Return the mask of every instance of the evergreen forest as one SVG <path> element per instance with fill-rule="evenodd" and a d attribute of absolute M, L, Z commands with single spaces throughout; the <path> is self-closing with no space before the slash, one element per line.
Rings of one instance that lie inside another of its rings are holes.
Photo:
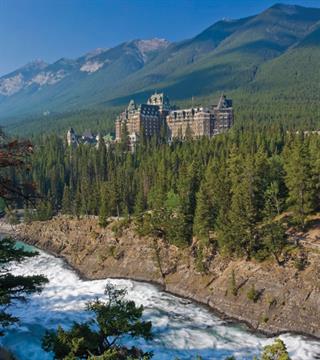
<path fill-rule="evenodd" d="M 97 147 L 82 145 L 76 148 L 67 147 L 65 137 L 54 135 L 45 135 L 37 139 L 30 172 L 27 180 L 34 182 L 41 199 L 38 204 L 36 214 L 27 208 L 26 219 L 35 217 L 39 220 L 45 220 L 60 212 L 78 217 L 91 215 L 98 216 L 100 225 L 107 226 L 109 217 L 118 217 L 125 221 L 133 221 L 141 235 L 152 235 L 164 238 L 169 243 L 181 247 L 190 246 L 196 237 L 200 254 L 203 249 L 210 247 L 213 251 L 262 260 L 272 255 L 279 263 L 280 254 L 285 247 L 288 227 L 303 230 L 306 226 L 309 215 L 319 210 L 320 198 L 320 137 L 317 132 L 296 130 L 300 127 L 284 126 L 281 121 L 249 122 L 238 120 L 230 132 L 211 138 L 176 140 L 169 145 L 164 137 L 142 140 L 134 153 L 128 151 L 126 131 L 122 135 L 122 142 L 107 148 L 102 140 Z M 314 127 L 307 123 L 306 130 Z M 11 175 L 18 180 L 18 174 Z"/>

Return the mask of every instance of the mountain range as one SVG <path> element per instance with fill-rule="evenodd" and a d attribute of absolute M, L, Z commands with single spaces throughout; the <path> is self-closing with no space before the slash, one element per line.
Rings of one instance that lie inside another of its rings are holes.
<path fill-rule="evenodd" d="M 257 15 L 237 20 L 223 20 L 214 24 L 193 38 L 181 42 L 171 43 L 164 39 L 136 40 L 129 41 L 109 49 L 99 48 L 76 59 L 63 58 L 52 64 L 37 60 L 0 78 L 0 119 L 2 124 L 7 124 L 16 119 L 88 108 L 104 108 L 125 103 L 131 96 L 140 101 L 155 90 L 163 90 L 174 100 L 208 96 L 222 91 L 271 92 L 276 96 L 301 96 L 309 98 L 318 98 L 320 75 L 318 64 L 320 60 L 320 9 L 277 4 Z"/>

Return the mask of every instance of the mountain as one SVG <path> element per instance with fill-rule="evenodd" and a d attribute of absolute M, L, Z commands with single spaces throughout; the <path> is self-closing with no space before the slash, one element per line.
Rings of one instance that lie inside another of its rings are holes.
<path fill-rule="evenodd" d="M 123 104 L 132 96 L 139 100 L 144 98 L 155 89 L 165 90 L 173 100 L 186 99 L 193 96 L 202 97 L 221 91 L 265 91 L 277 93 L 287 91 L 291 87 L 305 94 L 311 93 L 320 79 L 317 62 L 320 50 L 320 9 L 278 4 L 257 15 L 237 20 L 223 20 L 214 24 L 193 38 L 176 43 L 170 43 L 163 39 L 139 40 L 128 41 L 110 49 L 97 49 L 75 60 L 61 59 L 52 64 L 37 61 L 0 78 L 0 120 L 4 125 L 22 117 L 34 116 L 49 112 L 56 113 L 85 108 L 105 108 L 109 106 Z"/>
<path fill-rule="evenodd" d="M 32 114 L 53 111 L 57 109 L 67 110 L 98 95 L 107 89 L 112 90 L 113 85 L 140 68 L 157 54 L 159 50 L 170 45 L 165 39 L 153 39 L 149 40 L 136 40 L 124 43 L 112 49 L 98 49 L 74 60 L 63 58 L 52 64 L 36 63 L 28 65 L 0 79 L 0 118 L 4 114 L 9 114 L 13 116 L 21 114 Z"/>
<path fill-rule="evenodd" d="M 23 89 L 24 87 L 32 85 L 33 83 L 37 83 L 42 82 L 38 76 L 38 75 L 44 68 L 49 65 L 40 60 L 36 60 L 36 61 L 29 63 L 23 67 L 7 75 L 3 76 L 0 80 L 0 96 L 11 96 Z"/>
<path fill-rule="evenodd" d="M 169 76 L 164 76 L 163 69 L 167 64 L 179 58 L 180 52 L 174 52 L 174 59 L 167 55 L 167 61 L 161 64 L 160 69 L 164 81 L 156 87 L 166 89 L 170 96 L 176 98 L 190 97 L 194 95 L 203 96 L 216 91 L 225 90 L 229 91 L 247 86 L 254 82 L 257 73 L 262 64 L 272 61 L 286 52 L 301 41 L 313 31 L 313 27 L 320 19 L 320 9 L 311 9 L 295 6 L 276 5 L 256 16 L 238 21 L 218 23 L 190 41 L 183 49 L 183 53 L 186 53 L 186 46 L 190 52 L 198 46 L 203 46 L 203 41 L 198 41 L 204 39 L 207 43 L 214 38 L 214 45 L 211 51 L 203 51 L 196 61 L 191 61 L 182 68 L 177 61 L 175 69 L 171 64 L 169 70 Z M 218 42 L 216 35 L 221 28 L 230 31 L 227 36 L 220 36 Z M 157 69 L 153 64 L 149 64 L 148 68 L 155 68 L 153 75 Z M 151 84 L 150 90 L 155 86 Z"/>

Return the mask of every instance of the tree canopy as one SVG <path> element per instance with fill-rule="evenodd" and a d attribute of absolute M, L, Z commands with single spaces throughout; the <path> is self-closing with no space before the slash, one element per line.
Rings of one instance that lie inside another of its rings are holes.
<path fill-rule="evenodd" d="M 10 271 L 10 265 L 14 262 L 20 262 L 27 258 L 37 256 L 37 252 L 29 252 L 15 246 L 15 242 L 7 237 L 0 240 L 0 335 L 3 335 L 5 327 L 20 320 L 9 313 L 9 306 L 15 301 L 26 301 L 28 295 L 36 292 L 40 292 L 43 286 L 48 280 L 44 277 L 39 275 L 33 276 L 15 276 Z M 2 131 L 0 134 L 0 198 L 5 200 L 6 206 L 10 206 L 13 201 L 20 202 L 23 200 L 30 200 L 34 195 L 34 187 L 30 181 L 26 180 L 25 171 L 26 173 L 26 160 L 32 151 L 32 145 L 29 141 L 8 140 Z M 18 181 L 16 174 L 19 170 L 21 172 L 23 181 Z"/>
<path fill-rule="evenodd" d="M 145 353 L 141 350 L 135 347 L 128 348 L 124 344 L 124 339 L 133 338 L 143 338 L 147 340 L 152 338 L 151 329 L 152 325 L 150 321 L 145 321 L 141 319 L 143 314 L 143 306 L 137 307 L 133 301 L 126 299 L 126 290 L 122 289 L 118 289 L 108 283 L 105 290 L 106 299 L 88 303 L 87 309 L 92 315 L 91 320 L 83 323 L 74 323 L 69 331 L 60 327 L 55 331 L 48 331 L 43 339 L 43 346 L 44 350 L 54 352 L 55 359 L 64 360 L 91 359 L 117 360 L 137 359 L 149 360 L 152 356 L 152 353 Z"/>
<path fill-rule="evenodd" d="M 32 160 L 31 179 L 48 202 L 38 208 L 39 219 L 50 218 L 54 213 L 61 212 L 78 216 L 87 215 L 97 215 L 101 226 L 106 226 L 108 217 L 135 215 L 142 234 L 152 233 L 162 237 L 172 244 L 183 247 L 191 244 L 195 236 L 203 246 L 213 241 L 222 253 L 262 259 L 271 255 L 278 260 L 286 241 L 286 225 L 303 229 L 308 216 L 319 208 L 319 162 L 320 136 L 316 133 L 297 131 L 278 125 L 250 124 L 246 126 L 237 125 L 227 133 L 210 139 L 205 138 L 187 141 L 176 140 L 170 145 L 157 138 L 145 139 L 132 154 L 120 144 L 110 146 L 107 150 L 104 146 L 94 147 L 83 145 L 73 148 L 68 147 L 63 139 L 57 136 L 44 137 L 37 142 Z M 284 211 L 290 219 L 279 217 Z"/>

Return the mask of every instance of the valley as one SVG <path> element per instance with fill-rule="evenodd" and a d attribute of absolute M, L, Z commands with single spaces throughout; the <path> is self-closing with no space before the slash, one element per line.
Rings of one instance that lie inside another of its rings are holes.
<path fill-rule="evenodd" d="M 43 121 L 50 121 L 50 114 L 54 115 L 75 111 L 100 108 L 104 109 L 125 104 L 132 98 L 139 102 L 155 90 L 165 91 L 170 98 L 176 101 L 190 101 L 192 97 L 200 98 L 220 95 L 222 91 L 227 92 L 233 97 L 237 90 L 252 95 L 258 91 L 261 97 L 266 96 L 270 93 L 275 97 L 293 104 L 300 98 L 310 102 L 318 99 L 317 85 L 319 78 L 317 66 L 319 47 L 319 32 L 320 10 L 315 9 L 277 4 L 255 16 L 237 20 L 219 21 L 191 39 L 172 44 L 164 39 L 132 40 L 110 49 L 101 48 L 75 59 L 61 59 L 50 65 L 38 60 L 0 78 L 0 117 L 2 125 L 8 125 L 32 117 L 43 118 Z"/>
<path fill-rule="evenodd" d="M 28 5 L 12 0 L 19 10 L 10 9 L 12 2 L 1 3 L 0 22 L 6 31 L 0 32 L 0 45 L 9 52 L 4 53 L 1 68 L 6 69 L 0 80 L 0 360 L 152 360 L 311 360 L 320 358 L 320 69 L 320 7 L 313 1 L 297 0 L 297 5 L 276 3 L 227 0 L 223 2 L 180 0 L 174 2 L 135 0 L 62 2 L 29 0 Z"/>

